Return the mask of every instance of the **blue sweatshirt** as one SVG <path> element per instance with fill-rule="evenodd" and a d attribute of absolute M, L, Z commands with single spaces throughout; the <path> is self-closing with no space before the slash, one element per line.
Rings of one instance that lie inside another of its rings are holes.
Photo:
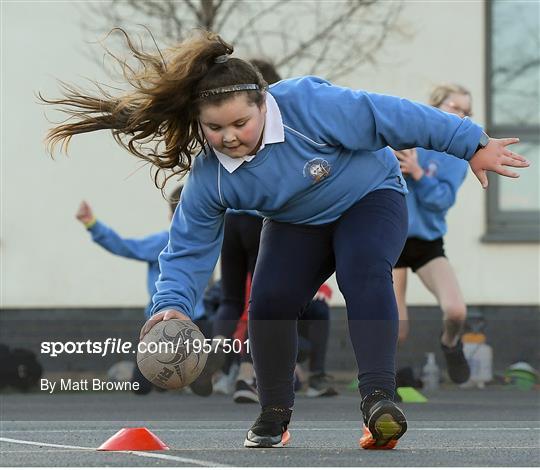
<path fill-rule="evenodd" d="M 297 224 L 325 224 L 335 221 L 349 208 L 371 191 L 389 188 L 406 194 L 406 186 L 394 154 L 387 146 L 398 150 L 416 147 L 430 148 L 469 160 L 476 150 L 482 129 L 468 119 L 463 119 L 428 106 L 395 97 L 342 88 L 316 77 L 303 77 L 279 82 L 270 88 L 269 92 L 277 104 L 281 115 L 285 138 L 283 142 L 266 145 L 251 161 L 244 162 L 233 172 L 226 171 L 211 148 L 196 157 L 170 228 L 169 243 L 160 256 L 161 275 L 156 285 L 153 313 L 172 308 L 193 317 L 196 303 L 202 294 L 219 256 L 223 233 L 223 222 L 226 209 L 256 210 L 263 216 L 279 221 Z"/>
<path fill-rule="evenodd" d="M 448 211 L 454 204 L 456 200 L 456 193 L 466 177 L 468 165 L 465 161 L 455 158 L 448 154 L 419 148 L 417 149 L 419 165 L 424 169 L 424 175 L 417 181 L 408 175 L 406 179 L 409 191 L 406 197 L 409 217 L 409 226 L 408 237 L 415 237 L 425 240 L 434 240 L 442 237 L 446 234 L 447 228 L 445 217 Z"/>
<path fill-rule="evenodd" d="M 167 231 L 162 231 L 142 238 L 134 239 L 126 239 L 121 237 L 111 228 L 99 221 L 88 229 L 92 236 L 92 240 L 111 253 L 127 258 L 148 262 L 147 289 L 151 300 L 154 294 L 157 290 L 155 284 L 159 276 L 159 268 L 158 257 L 160 253 L 167 244 L 169 235 Z M 202 317 L 204 314 L 204 308 L 201 302 L 197 305 L 195 319 Z M 145 315 L 148 319 L 151 315 L 152 301 L 150 300 L 145 309 Z"/>

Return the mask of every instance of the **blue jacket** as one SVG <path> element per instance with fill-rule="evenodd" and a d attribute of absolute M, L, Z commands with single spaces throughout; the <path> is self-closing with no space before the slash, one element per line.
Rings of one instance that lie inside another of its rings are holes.
<path fill-rule="evenodd" d="M 161 275 L 156 285 L 153 314 L 170 307 L 192 316 L 217 261 L 222 241 L 225 209 L 256 210 L 263 216 L 279 221 L 297 224 L 325 224 L 336 220 L 349 208 L 367 194 L 378 189 L 392 189 L 406 194 L 406 185 L 400 171 L 398 162 L 389 146 L 397 150 L 416 147 L 430 148 L 469 160 L 477 148 L 482 128 L 467 119 L 463 119 L 428 106 L 395 97 L 341 88 L 315 76 L 279 81 L 269 91 L 278 104 L 285 133 L 285 142 L 266 145 L 251 162 L 245 162 L 232 173 L 225 171 L 212 149 L 207 149 L 196 157 L 171 225 L 169 243 L 160 256 Z"/>
<path fill-rule="evenodd" d="M 424 175 L 416 182 L 410 175 L 406 179 L 409 191 L 406 197 L 409 216 L 409 228 L 408 237 L 414 237 L 426 240 L 434 240 L 442 237 L 447 233 L 446 215 L 448 211 L 455 203 L 457 191 L 466 177 L 468 166 L 466 161 L 454 158 L 449 154 L 417 148 L 419 165 L 424 169 Z"/>
<path fill-rule="evenodd" d="M 157 289 L 155 284 L 159 276 L 159 268 L 158 257 L 160 253 L 167 244 L 169 236 L 168 231 L 162 231 L 142 238 L 132 239 L 123 238 L 111 228 L 98 220 L 96 223 L 88 229 L 92 236 L 92 240 L 111 253 L 127 258 L 148 262 L 147 289 L 151 300 Z M 195 319 L 201 318 L 204 314 L 204 308 L 201 301 L 197 306 L 196 310 Z M 150 300 L 145 309 L 145 315 L 148 319 L 151 315 L 152 301 Z"/>

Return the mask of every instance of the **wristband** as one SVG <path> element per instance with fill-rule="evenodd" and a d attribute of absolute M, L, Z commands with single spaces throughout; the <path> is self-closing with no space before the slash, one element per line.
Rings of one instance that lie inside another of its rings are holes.
<path fill-rule="evenodd" d="M 91 228 L 96 224 L 97 220 L 94 216 L 89 222 L 83 222 L 86 229 L 90 229 Z"/>

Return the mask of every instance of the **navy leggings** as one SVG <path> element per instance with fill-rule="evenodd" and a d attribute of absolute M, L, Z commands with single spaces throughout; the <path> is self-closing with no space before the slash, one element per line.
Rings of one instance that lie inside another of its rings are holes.
<path fill-rule="evenodd" d="M 246 283 L 248 273 L 253 274 L 256 264 L 259 247 L 259 242 L 262 225 L 262 218 L 253 215 L 228 213 L 225 218 L 224 238 L 221 253 L 221 274 L 222 294 L 220 304 L 213 321 L 213 336 L 221 335 L 227 338 L 232 338 L 245 307 Z M 249 355 L 243 354 L 242 359 L 251 361 Z"/>
<path fill-rule="evenodd" d="M 323 225 L 298 225 L 265 220 L 261 236 L 259 253 L 252 286 L 249 315 L 249 331 L 251 351 L 257 378 L 257 384 L 261 406 L 278 405 L 292 408 L 294 401 L 294 371 L 297 354 L 297 322 L 300 314 L 311 300 L 321 284 L 335 271 L 339 288 L 346 302 L 350 335 L 359 370 L 358 376 L 360 393 L 364 396 L 376 389 L 382 389 L 393 395 L 395 387 L 395 361 L 398 327 L 398 316 L 392 281 L 392 269 L 402 250 L 407 236 L 408 223 L 405 195 L 393 190 L 377 190 L 367 195 L 349 209 L 335 222 Z"/>

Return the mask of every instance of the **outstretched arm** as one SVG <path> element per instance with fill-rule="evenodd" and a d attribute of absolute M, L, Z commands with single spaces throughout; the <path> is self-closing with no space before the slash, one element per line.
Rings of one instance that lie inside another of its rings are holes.
<path fill-rule="evenodd" d="M 462 119 L 457 116 L 423 104 L 392 96 L 372 93 L 335 86 L 323 80 L 308 76 L 299 84 L 309 99 L 302 102 L 307 108 L 310 122 L 304 125 L 318 130 L 320 139 L 332 145 L 341 145 L 347 148 L 363 150 L 377 150 L 387 146 L 397 150 L 420 147 L 446 153 L 469 161 L 472 169 L 484 188 L 488 187 L 486 171 L 492 171 L 504 176 L 515 178 L 520 176 L 507 167 L 521 168 L 529 166 L 529 162 L 523 157 L 507 149 L 508 145 L 519 142 L 517 138 L 491 139 L 485 149 L 477 150 L 482 134 L 482 128 L 467 118 Z"/>
<path fill-rule="evenodd" d="M 192 318 L 195 314 L 196 304 L 202 296 L 219 257 L 223 236 L 224 217 L 226 208 L 222 205 L 215 179 L 218 165 L 198 156 L 182 192 L 182 201 L 175 211 L 170 227 L 168 244 L 159 256 L 160 276 L 156 284 L 157 291 L 153 297 L 152 315 L 167 310 L 175 310 Z"/>
<path fill-rule="evenodd" d="M 138 238 L 124 238 L 111 228 L 96 219 L 90 205 L 83 200 L 76 214 L 76 218 L 83 224 L 91 234 L 93 241 L 111 253 L 126 258 L 149 262 L 154 262 L 158 259 L 159 253 L 163 250 L 167 243 L 168 239 L 168 235 L 165 231 L 156 233 L 146 237 Z"/>

